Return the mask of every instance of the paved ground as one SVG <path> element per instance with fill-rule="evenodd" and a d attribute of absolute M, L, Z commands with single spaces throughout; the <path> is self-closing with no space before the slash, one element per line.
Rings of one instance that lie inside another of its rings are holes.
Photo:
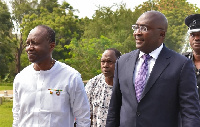
<path fill-rule="evenodd" d="M 4 95 L 4 91 L 0 91 L 0 97 L 3 97 L 9 99 L 13 99 L 13 90 L 6 90 L 7 92 L 7 96 Z M 1 104 L 1 103 L 0 102 L 0 104 Z"/>
<path fill-rule="evenodd" d="M 8 94 L 13 94 L 13 90 L 6 90 Z M 0 94 L 4 94 L 4 91 L 0 91 Z"/>

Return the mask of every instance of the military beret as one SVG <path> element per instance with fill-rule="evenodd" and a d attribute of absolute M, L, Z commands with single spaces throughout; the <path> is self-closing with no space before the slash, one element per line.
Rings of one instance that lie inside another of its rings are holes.
<path fill-rule="evenodd" d="M 188 33 L 197 32 L 199 32 L 200 30 L 200 14 L 192 14 L 194 15 L 189 15 L 189 16 L 185 18 L 185 23 L 188 27 Z"/>

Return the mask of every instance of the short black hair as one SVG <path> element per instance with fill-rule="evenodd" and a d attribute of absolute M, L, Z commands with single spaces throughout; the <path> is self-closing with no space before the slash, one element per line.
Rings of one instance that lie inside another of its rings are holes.
<path fill-rule="evenodd" d="M 117 59 L 121 56 L 121 52 L 114 48 L 110 48 L 106 50 L 111 50 L 115 52 L 115 55 Z"/>
<path fill-rule="evenodd" d="M 50 43 L 55 42 L 55 31 L 51 28 L 45 25 L 39 25 L 35 27 L 40 27 L 44 28 L 47 32 L 47 39 L 49 42 Z"/>

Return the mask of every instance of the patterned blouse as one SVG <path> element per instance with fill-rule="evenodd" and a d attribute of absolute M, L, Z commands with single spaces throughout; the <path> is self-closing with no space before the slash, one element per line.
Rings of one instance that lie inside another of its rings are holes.
<path fill-rule="evenodd" d="M 108 115 L 108 110 L 110 102 L 112 91 L 112 86 L 108 85 L 105 81 L 105 77 L 102 73 L 89 80 L 85 87 L 86 92 L 89 100 L 90 102 L 90 112 L 92 116 L 93 114 L 93 119 L 91 127 L 105 127 L 106 123 L 107 113 Z"/>

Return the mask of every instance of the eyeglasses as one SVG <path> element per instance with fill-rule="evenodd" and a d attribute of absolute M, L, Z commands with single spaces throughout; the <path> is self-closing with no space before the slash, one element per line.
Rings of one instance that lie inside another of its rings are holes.
<path fill-rule="evenodd" d="M 134 29 L 134 34 L 139 28 L 139 30 L 142 34 L 142 32 L 147 32 L 148 30 L 146 26 L 133 25 L 132 26 L 133 31 Z"/>
<path fill-rule="evenodd" d="M 135 34 L 138 29 L 139 29 L 140 33 L 147 32 L 149 30 L 146 26 L 142 25 L 132 25 L 132 28 L 134 31 Z M 157 29 L 164 30 L 162 28 L 149 28 L 152 29 Z"/>

